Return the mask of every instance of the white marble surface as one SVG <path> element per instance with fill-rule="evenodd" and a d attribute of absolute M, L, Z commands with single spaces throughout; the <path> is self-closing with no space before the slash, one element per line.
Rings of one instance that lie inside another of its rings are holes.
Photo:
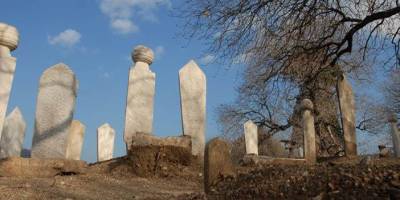
<path fill-rule="evenodd" d="M 15 58 L 10 56 L 8 57 L 4 57 L 0 56 L 0 138 L 2 132 L 4 121 L 6 115 L 8 104 L 9 99 L 12 87 L 13 80 L 16 67 L 16 60 Z"/>
<path fill-rule="evenodd" d="M 245 140 L 246 148 L 246 154 L 253 154 L 258 155 L 258 128 L 256 124 L 255 124 L 250 120 L 248 120 L 244 125 Z"/>
<path fill-rule="evenodd" d="M 70 127 L 73 117 L 78 86 L 78 82 L 73 72 L 67 65 L 60 63 L 49 68 L 43 73 L 40 79 L 35 118 L 35 130 L 32 145 L 32 149 L 31 158 L 57 158 L 66 159 L 66 151 L 69 132 Z"/>
<path fill-rule="evenodd" d="M 21 112 L 19 108 L 17 107 L 9 114 L 5 120 L 0 143 L 0 158 L 4 158 L 13 156 L 18 157 L 20 157 L 23 146 L 24 139 L 25 137 L 26 123 Z"/>
<path fill-rule="evenodd" d="M 316 140 L 314 122 L 314 117 L 312 112 L 313 110 L 313 103 L 308 99 L 304 99 L 302 102 L 302 119 L 304 138 L 304 157 L 307 163 L 312 164 L 316 163 Z"/>
<path fill-rule="evenodd" d="M 73 120 L 70 127 L 68 139 L 66 154 L 66 158 L 69 159 L 76 160 L 80 160 L 84 139 L 85 131 L 86 127 L 81 122 L 77 120 Z"/>
<path fill-rule="evenodd" d="M 154 104 L 155 84 L 155 75 L 149 68 L 148 64 L 141 62 L 137 62 L 130 70 L 128 90 L 126 110 L 125 117 L 125 127 L 124 138 L 126 143 L 129 144 L 132 136 L 137 133 L 141 133 L 152 134 L 153 120 L 153 108 Z"/>
<path fill-rule="evenodd" d="M 97 137 L 98 141 L 97 148 L 98 162 L 102 161 L 109 160 L 113 158 L 114 143 L 115 137 L 115 130 L 107 123 L 100 126 L 97 130 Z"/>
<path fill-rule="evenodd" d="M 192 155 L 204 155 L 205 141 L 206 115 L 206 76 L 197 64 L 191 59 L 184 67 L 180 69 L 179 74 L 180 91 L 181 105 L 181 111 L 183 131 L 183 135 L 188 135 L 192 137 Z"/>

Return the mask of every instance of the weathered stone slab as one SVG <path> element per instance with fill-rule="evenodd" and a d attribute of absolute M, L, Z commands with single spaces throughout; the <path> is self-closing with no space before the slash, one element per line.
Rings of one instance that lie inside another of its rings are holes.
<path fill-rule="evenodd" d="M 76 160 L 80 160 L 81 156 L 82 148 L 84 140 L 85 128 L 85 127 L 81 122 L 77 120 L 73 120 L 70 127 L 68 141 L 66 154 L 66 158 L 69 159 Z"/>
<path fill-rule="evenodd" d="M 0 176 L 9 177 L 24 177 L 28 178 L 39 177 L 53 177 L 57 175 L 70 174 L 81 174 L 86 173 L 88 167 L 85 161 L 81 161 L 69 160 L 59 159 L 40 159 L 26 158 L 14 157 L 11 157 L 0 160 Z"/>
<path fill-rule="evenodd" d="M 346 156 L 357 156 L 356 130 L 355 123 L 355 102 L 353 93 L 352 88 L 350 84 L 347 80 L 345 75 L 341 74 L 338 78 L 337 85 L 337 90 L 339 101 L 339 105 L 342 125 L 344 137 L 344 143 Z"/>
<path fill-rule="evenodd" d="M 2 133 L 4 121 L 6 114 L 9 98 L 11 91 L 14 74 L 16 66 L 16 58 L 11 56 L 10 52 L 16 49 L 18 45 L 19 41 L 19 34 L 16 28 L 10 25 L 5 24 L 0 22 L 0 98 L 0 139 Z"/>
<path fill-rule="evenodd" d="M 253 154 L 258 155 L 258 128 L 256 124 L 255 124 L 250 120 L 244 124 L 244 128 L 246 145 L 246 154 Z"/>
<path fill-rule="evenodd" d="M 235 176 L 235 170 L 231 158 L 231 148 L 229 144 L 225 141 L 219 138 L 214 138 L 207 143 L 205 147 L 204 164 L 204 187 L 206 194 L 212 191 L 211 187 L 217 183 L 220 176 Z"/>
<path fill-rule="evenodd" d="M 98 162 L 102 161 L 109 160 L 113 158 L 114 143 L 115 137 L 115 130 L 107 123 L 101 126 L 97 129 L 98 143 L 97 148 Z"/>
<path fill-rule="evenodd" d="M 304 99 L 301 104 L 302 116 L 302 120 L 304 136 L 304 157 L 307 163 L 312 164 L 316 163 L 316 139 L 315 135 L 314 118 L 312 113 L 313 109 L 313 105 L 312 101 L 308 99 Z"/>
<path fill-rule="evenodd" d="M 389 117 L 389 121 L 391 129 L 392 134 L 393 148 L 395 157 L 400 157 L 400 132 L 397 126 L 397 121 L 398 123 L 397 116 L 393 114 Z"/>
<path fill-rule="evenodd" d="M 73 72 L 67 65 L 60 63 L 49 68 L 43 73 L 40 79 L 39 90 L 37 100 L 37 104 L 35 118 L 35 130 L 33 139 L 31 156 L 34 158 L 66 158 L 66 151 L 70 126 L 72 121 L 77 93 L 78 86 L 78 82 Z"/>
<path fill-rule="evenodd" d="M 135 63 L 134 67 L 131 67 L 129 75 L 129 79 L 125 118 L 124 140 L 129 150 L 129 147 L 131 142 L 131 138 L 137 133 L 141 133 L 152 134 L 153 114 L 155 87 L 155 74 L 149 69 L 149 65 L 153 62 L 154 54 L 152 50 L 146 47 L 139 45 L 133 50 L 132 57 Z"/>
<path fill-rule="evenodd" d="M 157 137 L 153 135 L 151 135 L 144 133 L 138 133 L 132 137 L 132 146 L 144 146 L 148 145 L 167 146 L 173 146 L 187 148 L 191 149 L 191 138 L 192 137 L 188 136 L 168 137 L 164 138 Z"/>
<path fill-rule="evenodd" d="M 179 75 L 180 91 L 182 119 L 183 134 L 188 135 L 192 137 L 192 151 L 193 155 L 204 155 L 205 136 L 206 116 L 206 76 L 197 64 L 192 60 L 179 70 Z"/>
<path fill-rule="evenodd" d="M 17 107 L 9 114 L 5 120 L 0 143 L 0 158 L 3 158 L 15 156 L 17 157 L 21 156 L 21 153 L 23 145 L 25 135 L 26 123 L 18 107 Z"/>
<path fill-rule="evenodd" d="M 244 156 L 240 163 L 244 166 L 260 166 L 273 164 L 277 164 L 294 165 L 305 164 L 307 160 L 303 159 L 289 158 L 278 158 L 267 156 L 258 156 L 253 154 L 249 154 Z"/>

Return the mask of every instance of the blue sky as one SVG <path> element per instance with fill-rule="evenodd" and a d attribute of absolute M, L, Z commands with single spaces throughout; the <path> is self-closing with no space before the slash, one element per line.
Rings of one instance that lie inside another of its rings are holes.
<path fill-rule="evenodd" d="M 17 27 L 20 34 L 20 43 L 18 49 L 12 53 L 17 59 L 17 66 L 8 107 L 8 113 L 17 105 L 21 110 L 27 123 L 27 127 L 24 148 L 30 148 L 33 134 L 33 128 L 39 79 L 45 69 L 60 62 L 67 64 L 75 73 L 79 81 L 79 89 L 74 118 L 79 120 L 86 125 L 86 133 L 82 155 L 82 159 L 91 162 L 96 161 L 96 129 L 104 123 L 108 123 L 117 131 L 114 156 L 121 156 L 125 154 L 125 147 L 123 143 L 123 137 L 124 115 L 129 67 L 133 64 L 130 57 L 133 47 L 139 44 L 143 44 L 152 48 L 156 54 L 156 58 L 151 67 L 152 71 L 156 73 L 156 88 L 154 122 L 154 134 L 158 136 L 172 136 L 181 134 L 181 124 L 179 103 L 178 74 L 179 69 L 191 59 L 195 60 L 204 71 L 207 76 L 207 128 L 206 137 L 210 138 L 219 134 L 214 114 L 214 108 L 220 104 L 232 101 L 234 96 L 234 87 L 238 81 L 238 71 L 233 69 L 225 70 L 225 66 L 218 66 L 209 61 L 215 60 L 213 56 L 207 53 L 207 48 L 202 42 L 194 40 L 189 41 L 179 36 L 182 32 L 182 20 L 173 16 L 173 8 L 179 5 L 179 1 L 161 0 L 75 0 L 64 1 L 44 0 L 36 1 L 15 0 L 2 2 L 0 10 L 0 21 Z"/>

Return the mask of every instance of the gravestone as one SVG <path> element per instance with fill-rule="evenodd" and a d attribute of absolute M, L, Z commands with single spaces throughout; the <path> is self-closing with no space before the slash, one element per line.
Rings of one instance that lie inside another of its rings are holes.
<path fill-rule="evenodd" d="M 16 49 L 18 45 L 19 41 L 19 33 L 15 27 L 4 23 L 0 23 L 0 98 L 0 139 L 1 137 L 4 121 L 6 115 L 9 98 L 11 91 L 14 74 L 16 66 L 16 58 L 11 56 L 10 52 Z"/>
<path fill-rule="evenodd" d="M 253 154 L 258 155 L 258 135 L 257 137 L 258 129 L 256 124 L 255 124 L 250 120 L 248 120 L 244 125 L 245 138 L 246 146 L 246 154 Z"/>
<path fill-rule="evenodd" d="M 312 164 L 316 163 L 316 139 L 315 135 L 314 118 L 312 111 L 313 111 L 313 105 L 312 101 L 308 99 L 304 99 L 301 104 L 302 115 L 302 119 L 304 138 L 304 157 L 307 163 Z"/>
<path fill-rule="evenodd" d="M 141 133 L 152 134 L 153 114 L 155 87 L 155 73 L 152 72 L 149 67 L 152 63 L 154 58 L 154 54 L 152 50 L 139 44 L 132 53 L 132 58 L 135 63 L 133 67 L 130 68 L 129 76 L 128 91 L 126 105 L 124 139 L 128 149 L 130 148 L 131 140 L 136 133 Z"/>
<path fill-rule="evenodd" d="M 389 122 L 391 127 L 392 137 L 393 144 L 393 148 L 395 156 L 399 158 L 400 156 L 400 132 L 397 126 L 397 116 L 394 114 L 392 114 L 389 118 Z"/>
<path fill-rule="evenodd" d="M 346 156 L 357 156 L 356 132 L 355 121 L 355 102 L 353 93 L 352 88 L 350 84 L 347 80 L 345 74 L 342 73 L 338 78 L 337 85 L 337 90 L 339 101 L 339 105 L 341 117 L 341 121 L 343 130 L 344 138 L 344 144 Z"/>
<path fill-rule="evenodd" d="M 85 127 L 81 122 L 77 120 L 73 120 L 70 127 L 68 141 L 66 154 L 66 158 L 69 159 L 76 160 L 80 160 L 81 156 L 82 148 L 84 140 L 85 128 Z"/>
<path fill-rule="evenodd" d="M 72 70 L 66 65 L 62 63 L 53 66 L 44 71 L 40 79 L 35 118 L 35 129 L 32 144 L 31 158 L 60 158 L 65 159 L 67 147 L 69 131 L 73 116 L 78 86 L 78 82 Z"/>
<path fill-rule="evenodd" d="M 23 145 L 25 135 L 26 123 L 21 112 L 17 106 L 8 116 L 7 116 L 5 120 L 1 137 L 0 146 L 0 158 L 13 157 L 20 157 Z"/>
<path fill-rule="evenodd" d="M 204 164 L 204 184 L 205 192 L 207 193 L 211 192 L 211 187 L 217 183 L 219 177 L 224 176 L 234 176 L 235 172 L 233 164 L 231 158 L 231 147 L 227 142 L 220 138 L 214 138 L 207 143 L 205 147 Z"/>
<path fill-rule="evenodd" d="M 180 90 L 181 108 L 181 112 L 183 132 L 184 135 L 188 135 L 192 137 L 192 154 L 202 156 L 204 153 L 205 137 L 206 115 L 206 76 L 197 64 L 192 60 L 179 70 L 179 76 Z"/>
<path fill-rule="evenodd" d="M 97 133 L 98 141 L 97 148 L 98 162 L 102 161 L 109 160 L 113 158 L 114 143 L 115 137 L 115 132 L 113 128 L 107 123 L 101 126 L 97 129 Z"/>

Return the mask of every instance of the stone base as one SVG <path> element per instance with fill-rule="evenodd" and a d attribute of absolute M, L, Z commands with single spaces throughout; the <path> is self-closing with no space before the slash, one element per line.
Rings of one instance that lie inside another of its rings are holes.
<path fill-rule="evenodd" d="M 246 166 L 262 165 L 273 164 L 284 164 L 291 165 L 306 164 L 306 160 L 304 159 L 283 158 L 277 158 L 266 156 L 258 156 L 254 154 L 248 154 L 247 156 L 246 154 L 240 162 L 241 165 Z"/>
<path fill-rule="evenodd" d="M 132 141 L 130 145 L 127 146 L 130 150 L 132 146 L 144 146 L 148 145 L 165 146 L 171 146 L 187 148 L 191 149 L 192 145 L 190 136 L 183 136 L 171 137 L 161 138 L 153 135 L 142 133 L 138 133 L 133 136 L 131 141 Z"/>
<path fill-rule="evenodd" d="M 53 159 L 38 159 L 30 158 L 12 157 L 7 158 L 0 160 L 0 176 L 7 177 L 53 177 L 57 175 L 81 174 L 86 172 L 87 166 L 86 162 L 82 161 L 73 160 Z"/>

